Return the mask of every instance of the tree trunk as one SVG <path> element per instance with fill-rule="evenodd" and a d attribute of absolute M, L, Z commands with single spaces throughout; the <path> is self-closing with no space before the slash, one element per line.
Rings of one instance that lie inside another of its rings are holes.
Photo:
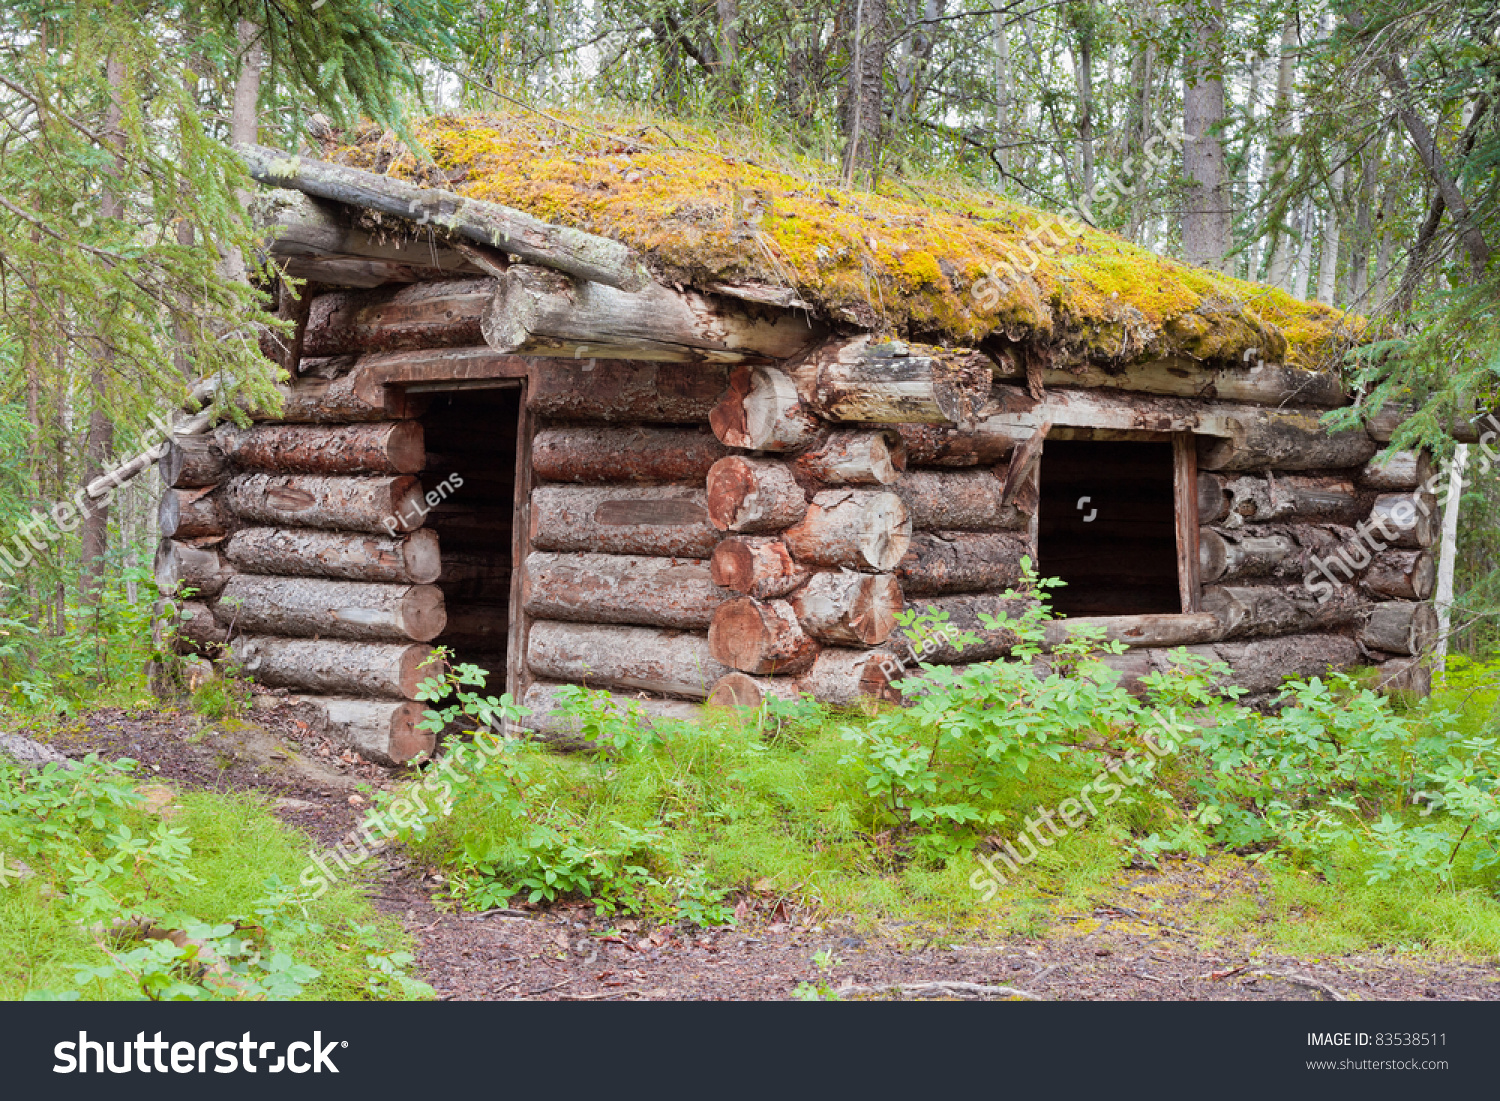
<path fill-rule="evenodd" d="M 971 427 L 989 397 L 993 373 L 988 359 L 978 352 L 956 352 L 862 336 L 823 345 L 789 370 L 805 405 L 819 416 L 831 421 L 892 424 L 950 424 Z"/>
<path fill-rule="evenodd" d="M 1273 163 L 1269 184 L 1275 188 L 1283 187 L 1290 168 L 1292 152 L 1291 145 L 1295 130 L 1295 118 L 1292 108 L 1292 99 L 1295 92 L 1296 60 L 1299 39 L 1296 15 L 1289 15 L 1283 23 L 1278 60 L 1278 74 L 1276 95 L 1272 111 L 1273 123 L 1272 153 Z M 1282 224 L 1275 228 L 1275 243 L 1268 273 L 1268 282 L 1289 291 L 1294 242 L 1289 226 Z"/>
<path fill-rule="evenodd" d="M 779 598 L 787 595 L 802 585 L 810 575 L 809 569 L 794 560 L 783 542 L 777 537 L 727 537 L 715 547 L 710 566 L 712 580 L 719 586 L 762 600 Z"/>
<path fill-rule="evenodd" d="M 881 125 L 883 117 L 884 57 L 887 46 L 887 0 L 845 0 L 852 18 L 849 24 L 849 58 L 842 115 L 845 146 L 843 157 L 844 186 L 851 187 L 861 178 L 873 174 L 881 141 Z"/>
<path fill-rule="evenodd" d="M 598 487 L 542 486 L 532 490 L 530 544 L 536 550 L 652 555 L 705 559 L 710 557 L 721 533 L 710 523 L 707 496 L 703 490 L 680 487 Z"/>
<path fill-rule="evenodd" d="M 778 532 L 801 520 L 808 510 L 807 500 L 789 465 L 777 460 L 762 460 L 732 454 L 715 463 L 707 478 L 708 519 L 720 530 L 750 534 Z"/>
<path fill-rule="evenodd" d="M 400 539 L 309 529 L 284 529 L 256 527 L 237 531 L 225 545 L 225 557 L 242 572 L 278 576 L 311 577 L 370 582 L 428 584 L 438 579 L 441 567 L 438 538 L 431 529 L 419 529 Z"/>
<path fill-rule="evenodd" d="M 434 650 L 425 644 L 371 643 L 268 637 L 237 637 L 230 647 L 245 673 L 260 684 L 322 695 L 363 696 L 415 700 L 420 682 L 443 674 L 443 662 L 431 660 Z"/>
<path fill-rule="evenodd" d="M 186 490 L 170 489 L 163 495 L 158 510 L 158 526 L 163 536 L 183 540 L 223 535 L 229 523 L 223 496 L 211 486 Z"/>
<path fill-rule="evenodd" d="M 829 490 L 817 494 L 802 521 L 784 533 L 783 539 L 795 558 L 809 564 L 865 570 L 887 571 L 895 568 L 909 549 L 912 527 L 908 508 L 899 496 L 887 491 L 853 490 Z"/>
<path fill-rule="evenodd" d="M 391 537 L 421 527 L 429 505 L 438 503 L 430 492 L 424 502 L 420 479 L 407 475 L 391 477 L 324 477 L 313 475 L 246 474 L 233 478 L 224 491 L 227 503 L 238 519 L 258 524 L 295 526 L 385 534 Z"/>
<path fill-rule="evenodd" d="M 798 479 L 807 483 L 833 485 L 890 485 L 898 479 L 906 465 L 905 446 L 899 434 L 893 431 L 839 431 L 830 433 L 815 445 L 797 456 L 792 465 Z"/>
<path fill-rule="evenodd" d="M 701 634 L 643 628 L 537 621 L 531 625 L 528 644 L 528 667 L 536 676 L 598 687 L 629 688 L 694 699 L 705 699 L 715 681 L 730 671 L 712 656 L 707 638 Z"/>
<path fill-rule="evenodd" d="M 1343 627 L 1358 622 L 1370 607 L 1370 601 L 1350 585 L 1330 586 L 1332 596 L 1320 603 L 1307 586 L 1299 585 L 1288 586 L 1206 586 L 1202 596 L 1202 610 L 1217 617 L 1223 625 L 1223 637 L 1275 636 Z"/>
<path fill-rule="evenodd" d="M 1029 519 L 1015 505 L 1004 503 L 1005 482 L 991 470 L 949 471 L 912 470 L 907 472 L 893 488 L 905 503 L 910 515 L 912 529 L 920 531 L 952 530 L 957 531 L 986 532 L 1025 530 Z"/>
<path fill-rule="evenodd" d="M 206 600 L 216 598 L 235 571 L 216 549 L 203 548 L 164 538 L 159 543 L 154 562 L 154 577 L 159 590 L 165 595 L 176 594 L 183 585 L 191 587 L 196 597 Z"/>
<path fill-rule="evenodd" d="M 1442 537 L 1436 582 L 1436 599 L 1437 631 L 1434 666 L 1439 678 L 1445 678 L 1446 658 L 1451 636 L 1451 609 L 1453 601 L 1458 527 L 1468 449 L 1467 444 L 1457 444 L 1450 468 L 1448 492 L 1445 504 L 1441 527 Z M 1431 540 L 1422 540 L 1420 529 L 1411 534 L 1423 546 L 1430 545 Z"/>
<path fill-rule="evenodd" d="M 259 426 L 246 429 L 223 428 L 216 433 L 218 445 L 237 469 L 277 474 L 353 475 L 360 474 L 415 474 L 423 469 L 425 458 L 423 426 L 417 420 L 328 427 L 312 425 Z"/>
<path fill-rule="evenodd" d="M 546 481 L 582 484 L 609 484 L 616 483 L 701 485 L 713 464 L 727 454 L 726 448 L 711 435 L 694 429 L 583 426 L 543 429 L 532 439 L 532 469 L 534 477 Z"/>
<path fill-rule="evenodd" d="M 238 574 L 227 583 L 214 609 L 216 620 L 239 634 L 268 634 L 292 637 L 321 637 L 368 641 L 404 641 L 429 642 L 442 632 L 446 619 L 441 591 L 432 585 L 399 585 Z"/>
<path fill-rule="evenodd" d="M 1339 256 L 1341 241 L 1341 206 L 1343 195 L 1344 173 L 1342 167 L 1334 169 L 1329 182 L 1330 191 L 1329 206 L 1324 215 L 1322 240 L 1319 263 L 1318 300 L 1335 305 Z"/>
<path fill-rule="evenodd" d="M 174 436 L 169 439 L 167 449 L 160 462 L 160 469 L 163 485 L 169 488 L 191 488 L 218 485 L 229 477 L 229 468 L 215 438 L 196 434 L 195 436 Z"/>
<path fill-rule="evenodd" d="M 325 294 L 313 298 L 302 353 L 310 357 L 482 345 L 481 317 L 493 291 L 494 279 L 469 277 Z"/>
<path fill-rule="evenodd" d="M 535 618 L 578 622 L 607 623 L 703 630 L 708 627 L 718 606 L 732 596 L 713 583 L 707 561 L 605 554 L 561 554 L 534 551 L 526 560 L 526 612 Z"/>
<path fill-rule="evenodd" d="M 710 424 L 719 440 L 728 446 L 763 451 L 785 451 L 799 449 L 814 441 L 826 430 L 826 426 L 800 399 L 794 380 L 781 369 L 767 367 L 740 367 L 730 371 L 728 388 L 709 416 Z"/>
<path fill-rule="evenodd" d="M 903 590 L 908 596 L 1004 590 L 1017 583 L 1020 577 L 1020 557 L 1030 553 L 1030 539 L 1023 533 L 976 534 L 938 531 L 914 533 L 909 550 L 895 570 Z"/>
<path fill-rule="evenodd" d="M 738 597 L 721 605 L 715 612 L 708 636 L 710 651 L 715 660 L 733 669 L 752 674 L 799 673 L 809 668 L 821 647 L 803 631 L 794 607 L 785 600 L 757 601 L 748 597 Z"/>
<path fill-rule="evenodd" d="M 1222 77 L 1223 47 L 1223 0 L 1209 0 L 1191 20 L 1192 42 L 1184 62 L 1183 94 L 1184 142 L 1183 151 L 1184 173 L 1189 181 L 1185 189 L 1182 231 L 1184 259 L 1188 264 L 1222 271 L 1231 246 L 1232 214 L 1222 137 L 1219 130 L 1225 119 L 1225 98 Z"/>
<path fill-rule="evenodd" d="M 1388 601 L 1375 603 L 1368 620 L 1360 631 L 1360 641 L 1372 648 L 1403 655 L 1416 655 L 1429 652 L 1438 636 L 1439 626 L 1437 613 L 1426 602 L 1408 602 Z"/>
<path fill-rule="evenodd" d="M 337 740 L 349 746 L 371 761 L 388 766 L 402 765 L 416 758 L 429 756 L 434 752 L 436 739 L 433 732 L 417 728 L 425 711 L 424 704 L 408 701 L 383 701 L 298 694 L 287 699 L 307 708 L 315 715 L 318 724 Z"/>
<path fill-rule="evenodd" d="M 822 642 L 854 646 L 875 646 L 885 641 L 896 627 L 896 616 L 904 606 L 901 585 L 891 573 L 874 575 L 840 571 L 818 573 L 790 598 L 790 605 L 806 633 Z"/>
<path fill-rule="evenodd" d="M 540 362 L 533 372 L 527 394 L 528 407 L 534 415 L 569 420 L 693 424 L 707 422 L 728 385 L 728 370 L 723 365 L 631 363 L 605 360 L 555 361 Z"/>

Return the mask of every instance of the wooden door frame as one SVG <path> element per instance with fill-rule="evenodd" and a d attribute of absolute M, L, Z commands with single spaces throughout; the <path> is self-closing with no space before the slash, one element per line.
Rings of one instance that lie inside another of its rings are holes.
<path fill-rule="evenodd" d="M 526 563 L 531 547 L 530 531 L 532 466 L 532 440 L 534 433 L 534 419 L 529 408 L 529 382 L 523 379 L 519 388 L 520 400 L 517 428 L 512 544 L 512 574 L 509 613 L 505 689 L 518 704 L 523 700 L 530 681 L 526 653 L 529 637 L 529 623 L 525 610 L 529 590 Z"/>
<path fill-rule="evenodd" d="M 1182 614 L 1201 612 L 1201 586 L 1199 562 L 1199 531 L 1197 497 L 1197 482 L 1198 468 L 1196 438 L 1193 433 L 1173 433 L 1174 514 L 1175 518 L 1179 589 Z"/>

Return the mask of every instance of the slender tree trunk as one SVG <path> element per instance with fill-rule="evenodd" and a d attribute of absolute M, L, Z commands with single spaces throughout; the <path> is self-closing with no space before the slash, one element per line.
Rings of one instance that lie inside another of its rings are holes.
<path fill-rule="evenodd" d="M 1272 166 L 1268 191 L 1283 187 L 1291 165 L 1290 143 L 1296 128 L 1291 103 L 1295 91 L 1296 53 L 1299 44 L 1296 19 L 1294 14 L 1284 22 L 1281 37 L 1276 97 L 1273 109 Z M 1276 286 L 1288 288 L 1295 243 L 1289 225 L 1272 223 L 1271 229 L 1274 235 L 1274 241 L 1267 281 Z M 1289 220 L 1283 217 L 1278 222 Z"/>
<path fill-rule="evenodd" d="M 1304 199 L 1299 222 L 1300 243 L 1296 258 L 1296 268 L 1291 290 L 1295 298 L 1306 300 L 1308 293 L 1313 251 L 1313 228 L 1315 213 L 1311 199 Z"/>
<path fill-rule="evenodd" d="M 1333 305 L 1336 298 L 1338 266 L 1341 237 L 1341 202 L 1345 169 L 1341 167 L 1334 170 L 1329 183 L 1329 206 L 1324 215 L 1319 263 L 1319 272 L 1317 296 L 1319 301 Z"/>
<path fill-rule="evenodd" d="M 1078 98 L 1078 135 L 1080 151 L 1080 194 L 1085 197 L 1092 197 L 1095 185 L 1095 139 L 1093 77 L 1094 14 L 1091 2 L 1076 6 L 1071 14 L 1075 32 L 1074 53 L 1074 72 Z"/>
<path fill-rule="evenodd" d="M 1361 155 L 1361 173 L 1356 205 L 1354 236 L 1349 254 L 1347 303 L 1353 308 L 1364 308 L 1369 289 L 1369 270 L 1370 256 L 1375 234 L 1375 219 L 1374 210 L 1379 182 L 1379 170 L 1384 151 L 1385 137 L 1383 132 L 1376 141 L 1367 145 Z"/>
<path fill-rule="evenodd" d="M 843 169 L 845 184 L 851 187 L 857 178 L 873 174 L 880 142 L 883 107 L 883 77 L 887 30 L 887 0 L 848 0 L 853 16 L 850 24 L 849 61 L 846 83 L 844 122 L 845 149 Z"/>
<path fill-rule="evenodd" d="M 1438 619 L 1438 636 L 1434 651 L 1434 673 L 1443 676 L 1451 629 L 1451 608 L 1454 597 L 1454 581 L 1458 524 L 1468 446 L 1461 443 L 1456 445 L 1450 472 L 1449 490 L 1444 509 L 1434 603 Z"/>
<path fill-rule="evenodd" d="M 1203 15 L 1193 21 L 1193 38 L 1184 61 L 1183 94 L 1184 126 L 1184 169 L 1188 182 L 1185 190 L 1181 232 L 1184 257 L 1188 263 L 1221 271 L 1231 246 L 1232 217 L 1221 128 L 1225 118 L 1225 97 L 1222 76 L 1223 0 L 1210 0 L 1202 7 Z"/>
<path fill-rule="evenodd" d="M 1010 121 L 1012 105 L 1010 66 L 1009 35 L 1004 12 L 997 8 L 992 15 L 992 34 L 994 54 L 994 124 L 997 146 L 996 161 L 1002 175 L 1009 173 L 1011 161 L 1010 151 L 1007 147 L 1011 137 Z"/>

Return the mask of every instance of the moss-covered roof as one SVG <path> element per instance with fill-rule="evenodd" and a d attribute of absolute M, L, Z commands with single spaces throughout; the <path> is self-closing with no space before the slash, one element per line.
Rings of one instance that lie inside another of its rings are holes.
<path fill-rule="evenodd" d="M 515 207 L 543 219 L 617 239 L 640 251 L 664 281 L 700 287 L 750 282 L 786 287 L 832 321 L 915 340 L 973 346 L 992 334 L 1048 346 L 1059 365 L 1086 360 L 1107 365 L 1178 355 L 1221 365 L 1254 359 L 1327 370 L 1352 336 L 1347 316 L 1323 304 L 1298 301 L 1283 291 L 1171 262 L 1109 233 L 1084 228 L 1075 238 L 1056 217 L 976 188 L 888 179 L 877 193 L 842 189 L 742 138 L 670 122 L 522 113 L 435 117 L 416 128 L 432 159 L 423 163 L 390 135 L 366 129 L 324 154 L 334 160 Z M 1010 264 L 1019 273 L 1000 286 L 980 281 Z"/>

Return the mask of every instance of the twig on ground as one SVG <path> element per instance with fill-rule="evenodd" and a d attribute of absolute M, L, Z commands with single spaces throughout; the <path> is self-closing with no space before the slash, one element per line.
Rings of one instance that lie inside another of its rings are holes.
<path fill-rule="evenodd" d="M 1292 973 L 1267 971 L 1254 971 L 1255 976 L 1280 980 L 1324 993 L 1334 1000 L 1342 1002 L 1350 1000 L 1327 983 L 1311 977 Z"/>
<path fill-rule="evenodd" d="M 836 991 L 837 995 L 894 993 L 919 996 L 946 996 L 981 999 L 988 998 L 1016 998 L 1024 1000 L 1045 1000 L 1038 995 L 1009 986 L 999 985 L 988 985 L 962 981 L 937 980 L 933 981 L 872 986 L 849 984 L 839 987 Z"/>

